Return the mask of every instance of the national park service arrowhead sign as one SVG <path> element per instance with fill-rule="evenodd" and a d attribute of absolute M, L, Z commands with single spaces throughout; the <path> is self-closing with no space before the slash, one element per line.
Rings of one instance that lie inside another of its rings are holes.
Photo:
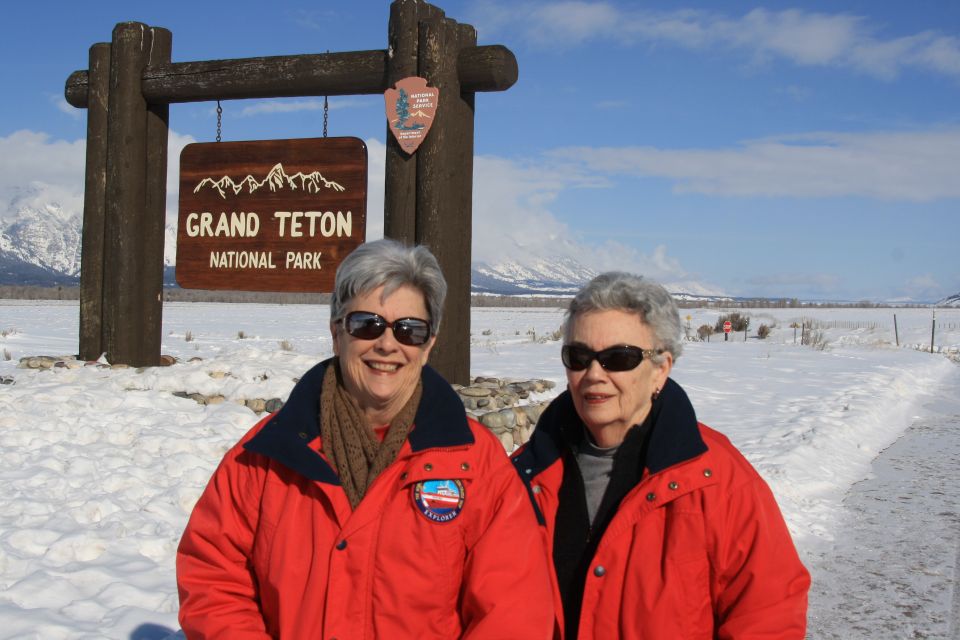
<path fill-rule="evenodd" d="M 355 137 L 189 144 L 181 153 L 176 279 L 183 288 L 250 291 L 332 292 L 336 268 L 342 259 L 365 240 L 367 173 L 367 154 L 364 142 Z"/>
<path fill-rule="evenodd" d="M 413 154 L 425 138 L 433 123 L 437 109 L 440 89 L 427 86 L 427 80 L 421 77 L 411 76 L 398 81 L 393 89 L 387 89 L 384 94 L 386 106 L 386 113 L 390 129 L 402 149 L 409 154 Z"/>

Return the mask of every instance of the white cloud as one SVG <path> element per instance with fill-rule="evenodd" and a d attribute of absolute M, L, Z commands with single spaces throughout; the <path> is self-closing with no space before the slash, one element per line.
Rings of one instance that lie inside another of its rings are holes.
<path fill-rule="evenodd" d="M 86 114 L 85 110 L 74 107 L 67 102 L 63 94 L 48 94 L 48 99 L 57 109 L 57 110 L 75 120 L 79 120 L 84 117 Z"/>
<path fill-rule="evenodd" d="M 936 300 L 943 296 L 945 289 L 933 274 L 921 274 L 908 279 L 904 283 L 901 289 L 901 293 L 911 299 L 916 300 Z"/>
<path fill-rule="evenodd" d="M 960 78 L 960 38 L 929 30 L 901 37 L 880 37 L 878 28 L 863 17 L 847 14 L 827 14 L 794 9 L 775 11 L 759 8 L 735 18 L 711 11 L 685 9 L 669 11 L 657 11 L 620 7 L 608 2 L 526 3 L 510 5 L 510 10 L 495 5 L 484 5 L 484 12 L 495 16 L 480 19 L 477 23 L 493 32 L 520 29 L 522 37 L 535 46 L 570 47 L 592 40 L 616 41 L 625 46 L 640 44 L 669 45 L 696 50 L 728 50 L 741 52 L 757 63 L 779 58 L 801 66 L 833 66 L 851 69 L 884 79 L 893 79 L 908 67 Z M 506 19 L 512 10 L 513 21 Z"/>
<path fill-rule="evenodd" d="M 775 137 L 747 141 L 736 147 L 724 149 L 667 149 L 647 147 L 566 148 L 555 151 L 552 155 L 571 162 L 578 162 L 591 171 L 663 178 L 673 181 L 677 191 L 723 196 L 862 197 L 889 200 L 924 201 L 960 197 L 960 182 L 957 178 L 957 168 L 960 164 L 960 128 L 914 132 L 828 133 Z"/>
<path fill-rule="evenodd" d="M 26 130 L 20 130 L 0 139 L 0 208 L 0 217 L 11 217 L 22 207 L 37 207 L 52 203 L 59 204 L 67 215 L 77 215 L 82 212 L 83 200 L 85 157 L 85 144 L 83 140 L 72 141 L 53 140 L 45 133 Z"/>
<path fill-rule="evenodd" d="M 571 258 L 598 271 L 618 269 L 636 272 L 661 281 L 674 281 L 689 275 L 676 259 L 669 256 L 667 246 L 659 245 L 648 255 L 631 246 L 612 240 L 599 244 L 586 241 L 580 237 L 552 211 L 552 206 L 567 190 L 606 187 L 608 183 L 605 178 L 564 162 L 550 161 L 524 162 L 491 156 L 480 156 L 475 159 L 473 223 L 473 260 L 495 264 L 501 261 L 531 262 L 540 257 Z"/>
<path fill-rule="evenodd" d="M 367 209 L 366 236 L 367 241 L 383 238 L 384 229 L 384 201 L 386 144 L 374 138 L 370 138 L 365 141 L 367 146 L 368 162 Z"/>

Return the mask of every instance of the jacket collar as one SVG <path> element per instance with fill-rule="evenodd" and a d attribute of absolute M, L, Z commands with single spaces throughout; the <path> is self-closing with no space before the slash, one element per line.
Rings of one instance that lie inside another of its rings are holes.
<path fill-rule="evenodd" d="M 700 434 L 694 409 L 686 393 L 676 382 L 669 378 L 651 409 L 651 431 L 646 458 L 646 466 L 652 475 L 674 465 L 696 457 L 708 450 Z M 583 429 L 582 422 L 577 413 L 568 389 L 555 399 L 543 413 L 528 444 L 514 460 L 524 479 L 532 478 L 558 460 L 567 446 L 564 434 L 565 428 Z"/>
<path fill-rule="evenodd" d="M 260 431 L 244 445 L 245 449 L 268 457 L 312 480 L 339 485 L 340 481 L 334 470 L 321 455 L 307 445 L 320 436 L 319 405 L 324 374 L 333 359 L 328 359 L 311 368 L 294 387 L 282 409 L 272 416 Z M 408 441 L 413 452 L 440 447 L 453 447 L 473 444 L 474 438 L 467 421 L 462 402 L 447 382 L 432 367 L 424 366 L 421 375 L 423 391 Z"/>

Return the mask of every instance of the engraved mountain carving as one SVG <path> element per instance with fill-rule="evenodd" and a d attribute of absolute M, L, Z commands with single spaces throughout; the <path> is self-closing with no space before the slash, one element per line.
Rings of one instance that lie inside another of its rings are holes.
<path fill-rule="evenodd" d="M 318 193 L 323 188 L 332 189 L 339 192 L 346 191 L 345 187 L 336 182 L 328 180 L 317 171 L 308 173 L 298 172 L 289 176 L 285 171 L 281 163 L 276 163 L 263 180 L 257 180 L 253 175 L 248 175 L 238 182 L 228 176 L 224 176 L 217 180 L 209 177 L 202 180 L 198 183 L 193 192 L 197 193 L 202 189 L 206 187 L 216 190 L 222 198 L 226 199 L 227 191 L 237 195 L 244 191 L 251 194 L 266 185 L 273 192 L 286 188 L 293 190 L 300 189 L 308 193 Z"/>

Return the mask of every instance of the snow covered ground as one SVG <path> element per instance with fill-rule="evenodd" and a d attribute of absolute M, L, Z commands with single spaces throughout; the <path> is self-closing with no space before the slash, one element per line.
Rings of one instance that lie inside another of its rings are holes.
<path fill-rule="evenodd" d="M 162 351 L 181 360 L 175 366 L 142 370 L 91 367 L 36 370 L 16 368 L 20 357 L 77 353 L 78 303 L 0 300 L 0 382 L 0 438 L 0 638 L 163 638 L 176 628 L 175 548 L 192 506 L 221 456 L 258 418 L 237 399 L 285 397 L 297 376 L 331 352 L 326 306 L 166 303 Z M 954 596 L 959 498 L 935 488 L 921 499 L 897 499 L 882 512 L 855 496 L 872 492 L 870 481 L 902 482 L 895 473 L 871 465 L 902 434 L 921 433 L 885 468 L 911 474 L 910 460 L 950 458 L 953 464 L 930 465 L 930 474 L 956 486 L 959 433 L 947 427 L 960 410 L 943 406 L 946 400 L 960 396 L 960 368 L 946 356 L 913 349 L 930 347 L 930 309 L 738 309 L 752 318 L 750 338 L 713 336 L 710 342 L 688 342 L 673 376 L 689 392 L 701 420 L 727 434 L 771 484 L 815 582 L 811 602 L 811 638 L 946 637 Z M 547 378 L 565 384 L 555 333 L 563 319 L 560 309 L 473 309 L 472 374 L 518 378 Z M 937 309 L 937 351 L 960 350 L 960 309 Z M 892 590 L 869 586 L 879 564 L 886 564 L 887 578 L 873 578 L 875 584 L 899 580 L 918 593 L 937 590 L 908 609 L 897 608 Z M 851 541 L 849 532 L 869 509 L 874 525 L 870 549 L 888 545 L 895 555 L 871 556 Z M 790 323 L 817 320 L 826 349 L 801 346 Z M 898 545 L 906 543 L 944 555 L 943 561 L 893 563 Z M 683 310 L 694 336 L 699 325 L 715 323 L 718 310 Z M 912 529 L 908 539 L 898 534 L 904 522 L 918 522 L 936 511 L 942 526 Z M 173 395 L 177 391 L 225 396 L 222 404 L 204 405 Z M 875 610 L 887 611 L 880 627 L 863 627 L 862 619 Z M 774 327 L 767 341 L 753 337 L 760 322 Z M 893 313 L 897 314 L 900 349 L 894 345 Z M 919 615 L 943 622 L 925 626 L 916 624 Z"/>

